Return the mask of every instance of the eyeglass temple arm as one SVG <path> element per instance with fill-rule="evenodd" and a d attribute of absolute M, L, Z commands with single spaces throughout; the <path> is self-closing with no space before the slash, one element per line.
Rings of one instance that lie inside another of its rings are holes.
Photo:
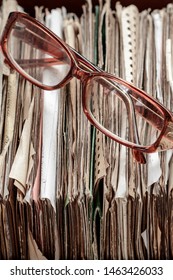
<path fill-rule="evenodd" d="M 50 57 L 50 58 L 32 59 L 16 59 L 16 62 L 24 69 L 31 67 L 39 67 L 44 66 L 42 67 L 49 65 L 49 66 L 58 65 L 64 65 L 64 56 L 62 55 L 56 58 Z M 83 57 L 72 48 L 70 46 L 71 51 L 73 51 L 75 55 L 78 59 L 80 61 L 80 65 L 84 67 L 82 68 L 85 68 L 85 70 L 91 71 L 103 72 L 102 69 L 96 66 Z M 84 63 L 84 61 L 85 59 L 87 63 Z M 87 65 L 90 64 L 89 66 Z"/>
<path fill-rule="evenodd" d="M 20 66 L 21 67 L 24 69 L 38 67 L 42 67 L 58 65 L 64 65 L 64 62 L 62 57 L 60 58 L 50 58 L 34 59 L 16 59 L 16 61 Z"/>
<path fill-rule="evenodd" d="M 130 137 L 132 142 L 140 145 L 139 137 L 137 127 L 136 117 L 135 113 L 134 104 L 133 104 L 131 96 L 126 92 L 119 86 L 108 80 L 106 80 L 106 83 L 110 82 L 109 83 L 112 89 L 112 86 L 115 90 L 116 88 L 116 94 L 124 103 L 128 112 L 130 128 Z M 141 152 L 136 150 L 132 150 L 132 153 L 134 157 L 139 163 L 144 164 L 146 163 L 146 160 L 144 154 Z"/>
<path fill-rule="evenodd" d="M 128 113 L 130 126 L 131 137 L 131 141 L 135 143 L 140 145 L 139 136 L 137 127 L 137 123 L 136 118 L 134 106 L 131 96 L 127 94 L 124 90 L 121 89 L 121 87 L 120 87 L 120 91 L 125 98 L 124 102 L 125 102 Z M 132 153 L 136 160 L 140 163 L 145 164 L 146 162 L 146 160 L 144 154 L 141 152 L 136 150 L 132 150 Z"/>
<path fill-rule="evenodd" d="M 64 58 L 66 57 L 66 53 L 63 50 L 63 48 L 59 50 L 56 45 L 54 40 L 51 41 L 50 36 L 46 36 L 47 35 L 45 32 L 45 37 L 41 36 L 43 34 L 37 34 L 33 32 L 27 28 L 20 27 L 16 27 L 13 32 L 13 36 L 14 36 L 32 47 L 40 50 L 49 55 L 51 54 L 55 57 L 49 57 L 49 61 L 47 58 L 40 59 L 40 63 L 44 66 L 44 64 L 51 63 L 55 64 L 55 62 L 58 64 L 63 62 L 64 64 Z M 19 61 L 24 63 L 24 67 L 26 67 L 25 64 L 29 66 L 31 66 L 37 64 L 37 59 L 25 59 L 27 60 Z M 31 39 L 31 35 L 33 39 L 32 41 Z"/>
<path fill-rule="evenodd" d="M 46 35 L 44 38 L 35 33 L 33 35 L 33 32 L 27 28 L 24 28 L 24 32 L 20 32 L 20 27 L 14 29 L 14 36 L 20 39 L 26 43 L 48 54 L 52 53 L 53 56 L 54 54 L 54 58 L 49 58 L 39 59 L 39 62 L 37 62 L 37 59 L 28 59 L 18 60 L 17 62 L 23 67 L 33 67 L 39 64 L 39 65 L 43 66 L 48 63 L 50 63 L 54 65 L 57 64 L 64 62 L 64 58 L 63 51 L 58 51 L 57 46 L 54 40 L 53 39 L 51 43 L 50 37 L 49 35 L 46 39 Z M 74 49 L 72 47 L 68 46 L 73 53 L 76 58 L 80 61 L 81 65 L 90 71 L 92 70 L 93 71 L 102 72 L 102 69 L 98 67 L 93 64 L 88 60 L 81 55 Z M 34 38 L 34 40 L 30 40 L 31 34 Z M 21 29 L 22 31 L 22 26 Z"/>
<path fill-rule="evenodd" d="M 131 122 L 129 123 L 133 124 L 136 120 L 136 113 L 137 113 L 143 117 L 143 119 L 144 119 L 159 131 L 163 131 L 163 122 L 165 122 L 164 118 L 157 110 L 155 111 L 150 108 L 145 108 L 145 103 L 144 106 L 140 106 L 134 105 L 134 101 L 132 101 L 133 98 L 127 93 L 119 86 L 120 90 L 124 93 L 129 101 L 129 107 L 130 105 L 129 111 L 130 109 L 131 114 L 128 115 L 131 116 Z M 172 119 L 166 124 L 166 128 L 164 132 L 161 136 L 161 138 L 158 149 L 156 146 L 156 150 L 161 151 L 171 149 L 173 149 L 173 116 L 172 114 Z M 137 129 L 134 132 L 134 136 L 135 134 L 137 138 L 132 138 L 133 140 L 138 139 L 139 139 Z M 136 123 L 131 129 L 136 128 L 138 128 L 137 127 Z M 133 150 L 134 153 L 136 153 L 136 150 Z M 140 143 L 138 142 L 136 141 L 136 143 Z M 138 101 L 137 99 L 136 102 Z M 127 105 L 126 106 L 128 109 Z"/>

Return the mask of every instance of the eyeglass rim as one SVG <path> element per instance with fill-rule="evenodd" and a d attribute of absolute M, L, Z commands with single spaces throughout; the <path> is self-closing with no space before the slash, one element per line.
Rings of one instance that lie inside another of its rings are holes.
<path fill-rule="evenodd" d="M 13 69 L 14 69 L 27 80 L 31 82 L 34 85 L 44 90 L 48 90 L 49 91 L 57 89 L 62 87 L 66 85 L 73 76 L 72 71 L 73 73 L 73 69 L 75 66 L 75 60 L 73 56 L 73 54 L 65 42 L 62 40 L 54 33 L 40 22 L 32 17 L 25 13 L 19 12 L 11 12 L 9 15 L 8 19 L 1 37 L 1 43 L 0 41 L 1 48 L 5 58 L 5 62 Z M 65 50 L 70 59 L 70 69 L 65 78 L 59 83 L 57 85 L 51 86 L 46 85 L 38 81 L 28 74 L 16 62 L 8 51 L 8 47 L 7 45 L 11 30 L 13 27 L 16 21 L 21 19 L 22 18 L 23 18 L 29 21 L 35 26 L 36 26 L 45 32 L 48 36 L 52 36 L 52 38 L 58 41 L 58 42 Z"/>
<path fill-rule="evenodd" d="M 79 54 L 69 46 L 55 34 L 40 22 L 33 18 L 27 14 L 19 12 L 10 13 L 3 33 L 1 39 L 1 47 L 5 58 L 10 67 L 14 69 L 27 80 L 33 84 L 45 90 L 53 90 L 65 86 L 74 75 L 73 72 L 74 68 L 78 66 L 77 60 L 84 60 L 85 64 L 92 70 L 97 72 L 91 72 L 91 76 L 88 77 L 83 84 L 83 97 L 82 95 L 84 113 L 92 124 L 108 137 L 119 143 L 128 147 L 142 152 L 149 153 L 154 152 L 157 150 L 166 130 L 167 124 L 171 121 L 173 121 L 173 116 L 170 111 L 159 102 L 145 92 L 137 88 L 136 87 L 120 78 L 118 78 L 111 74 L 107 73 L 93 65 L 92 63 Z M 110 79 L 115 79 L 131 89 L 136 91 L 140 93 L 143 97 L 148 99 L 157 109 L 162 111 L 162 112 L 165 117 L 164 122 L 164 126 L 160 133 L 159 137 L 157 139 L 152 145 L 146 146 L 139 145 L 132 142 L 126 141 L 108 131 L 104 127 L 100 127 L 97 122 L 93 120 L 88 108 L 87 103 L 87 93 L 85 89 L 87 84 L 94 76 L 99 76 L 104 77 Z M 36 26 L 40 28 L 49 35 L 59 42 L 66 51 L 70 58 L 71 66 L 69 72 L 66 76 L 58 85 L 52 86 L 48 86 L 44 85 L 33 78 L 26 73 L 12 58 L 8 52 L 7 45 L 8 38 L 12 27 L 16 20 L 21 18 L 25 18 L 31 22 Z"/>
<path fill-rule="evenodd" d="M 16 11 L 15 12 L 11 12 L 8 17 L 8 19 L 1 37 L 1 40 L 0 45 L 5 58 L 5 60 L 9 66 L 17 71 L 22 76 L 33 84 L 44 90 L 54 90 L 62 87 L 66 85 L 73 76 L 74 68 L 76 68 L 78 64 L 79 61 L 82 61 L 85 66 L 91 71 L 101 72 L 104 73 L 104 71 L 90 62 L 90 61 L 81 55 L 74 49 L 68 45 L 52 31 L 39 21 L 25 13 L 24 13 Z M 12 28 L 15 23 L 19 18 L 20 21 L 20 18 L 24 18 L 31 22 L 34 25 L 40 28 L 44 32 L 50 36 L 52 36 L 65 50 L 70 59 L 71 67 L 68 74 L 66 74 L 66 77 L 61 82 L 54 86 L 48 86 L 36 80 L 25 72 L 17 63 L 13 58 L 8 52 L 7 42 Z"/>
<path fill-rule="evenodd" d="M 89 120 L 94 126 L 108 137 L 117 142 L 120 144 L 124 145 L 129 148 L 134 149 L 140 152 L 145 153 L 151 153 L 155 152 L 160 149 L 160 151 L 162 150 L 160 146 L 160 144 L 162 141 L 163 136 L 165 136 L 165 133 L 168 123 L 173 121 L 173 116 L 169 110 L 166 107 L 142 90 L 137 88 L 133 85 L 127 82 L 120 78 L 118 78 L 110 74 L 106 73 L 106 75 L 101 74 L 97 73 L 93 73 L 93 75 L 87 79 L 86 83 L 84 83 L 83 95 L 83 99 L 82 100 L 83 104 L 84 112 Z M 108 79 L 112 79 L 116 81 L 117 83 L 120 82 L 125 86 L 134 91 L 136 91 L 144 98 L 149 102 L 150 102 L 155 106 L 157 110 L 161 111 L 164 117 L 164 124 L 162 129 L 161 129 L 158 137 L 152 144 L 148 145 L 143 145 L 132 143 L 134 142 L 127 141 L 118 136 L 104 128 L 98 121 L 96 121 L 90 112 L 89 102 L 87 102 L 88 98 L 88 94 L 86 89 L 87 85 L 87 83 L 91 83 L 91 80 L 95 77 L 104 77 Z"/>

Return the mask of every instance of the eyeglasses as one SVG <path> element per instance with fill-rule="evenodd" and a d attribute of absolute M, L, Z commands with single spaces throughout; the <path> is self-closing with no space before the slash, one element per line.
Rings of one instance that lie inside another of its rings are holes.
<path fill-rule="evenodd" d="M 10 14 L 2 35 L 1 42 L 1 48 L 5 58 L 5 62 L 12 68 L 33 84 L 44 90 L 54 90 L 65 86 L 74 76 L 82 82 L 82 99 L 83 109 L 89 121 L 99 130 L 107 136 L 121 144 L 132 149 L 135 159 L 141 163 L 145 163 L 145 159 L 143 153 L 151 153 L 157 151 L 161 151 L 173 148 L 173 117 L 172 113 L 156 100 L 143 91 L 135 87 L 131 84 L 110 74 L 105 72 L 90 62 L 76 51 L 69 46 L 41 23 L 26 14 L 18 12 L 14 12 Z"/>

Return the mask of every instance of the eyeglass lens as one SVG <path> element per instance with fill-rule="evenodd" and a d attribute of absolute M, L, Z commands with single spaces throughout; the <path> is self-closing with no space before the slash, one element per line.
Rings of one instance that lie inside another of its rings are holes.
<path fill-rule="evenodd" d="M 164 126 L 164 117 L 162 112 L 153 108 L 152 109 L 153 105 L 139 94 L 137 91 L 133 91 L 126 87 L 122 84 L 114 81 L 116 80 L 106 79 L 102 77 L 94 77 L 91 81 L 87 86 L 86 90 L 90 97 L 90 111 L 94 120 L 95 120 L 105 128 L 122 139 L 131 142 L 145 146 L 153 144 L 157 139 L 160 133 Z"/>
<path fill-rule="evenodd" d="M 69 55 L 60 43 L 41 29 L 33 24 L 25 18 L 21 18 L 20 20 L 16 21 L 11 30 L 8 42 L 8 49 L 11 56 L 14 60 L 17 65 L 26 73 L 34 79 L 47 86 L 54 86 L 60 83 L 67 75 L 71 67 L 71 61 Z"/>

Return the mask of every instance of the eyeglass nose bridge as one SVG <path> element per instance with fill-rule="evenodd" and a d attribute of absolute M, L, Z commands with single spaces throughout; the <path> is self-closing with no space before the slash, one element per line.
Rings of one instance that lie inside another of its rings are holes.
<path fill-rule="evenodd" d="M 73 76 L 80 80 L 82 81 L 80 82 L 82 82 L 92 75 L 92 72 L 88 71 L 87 71 L 83 69 L 78 65 L 74 65 L 76 66 L 74 67 L 72 72 Z"/>

